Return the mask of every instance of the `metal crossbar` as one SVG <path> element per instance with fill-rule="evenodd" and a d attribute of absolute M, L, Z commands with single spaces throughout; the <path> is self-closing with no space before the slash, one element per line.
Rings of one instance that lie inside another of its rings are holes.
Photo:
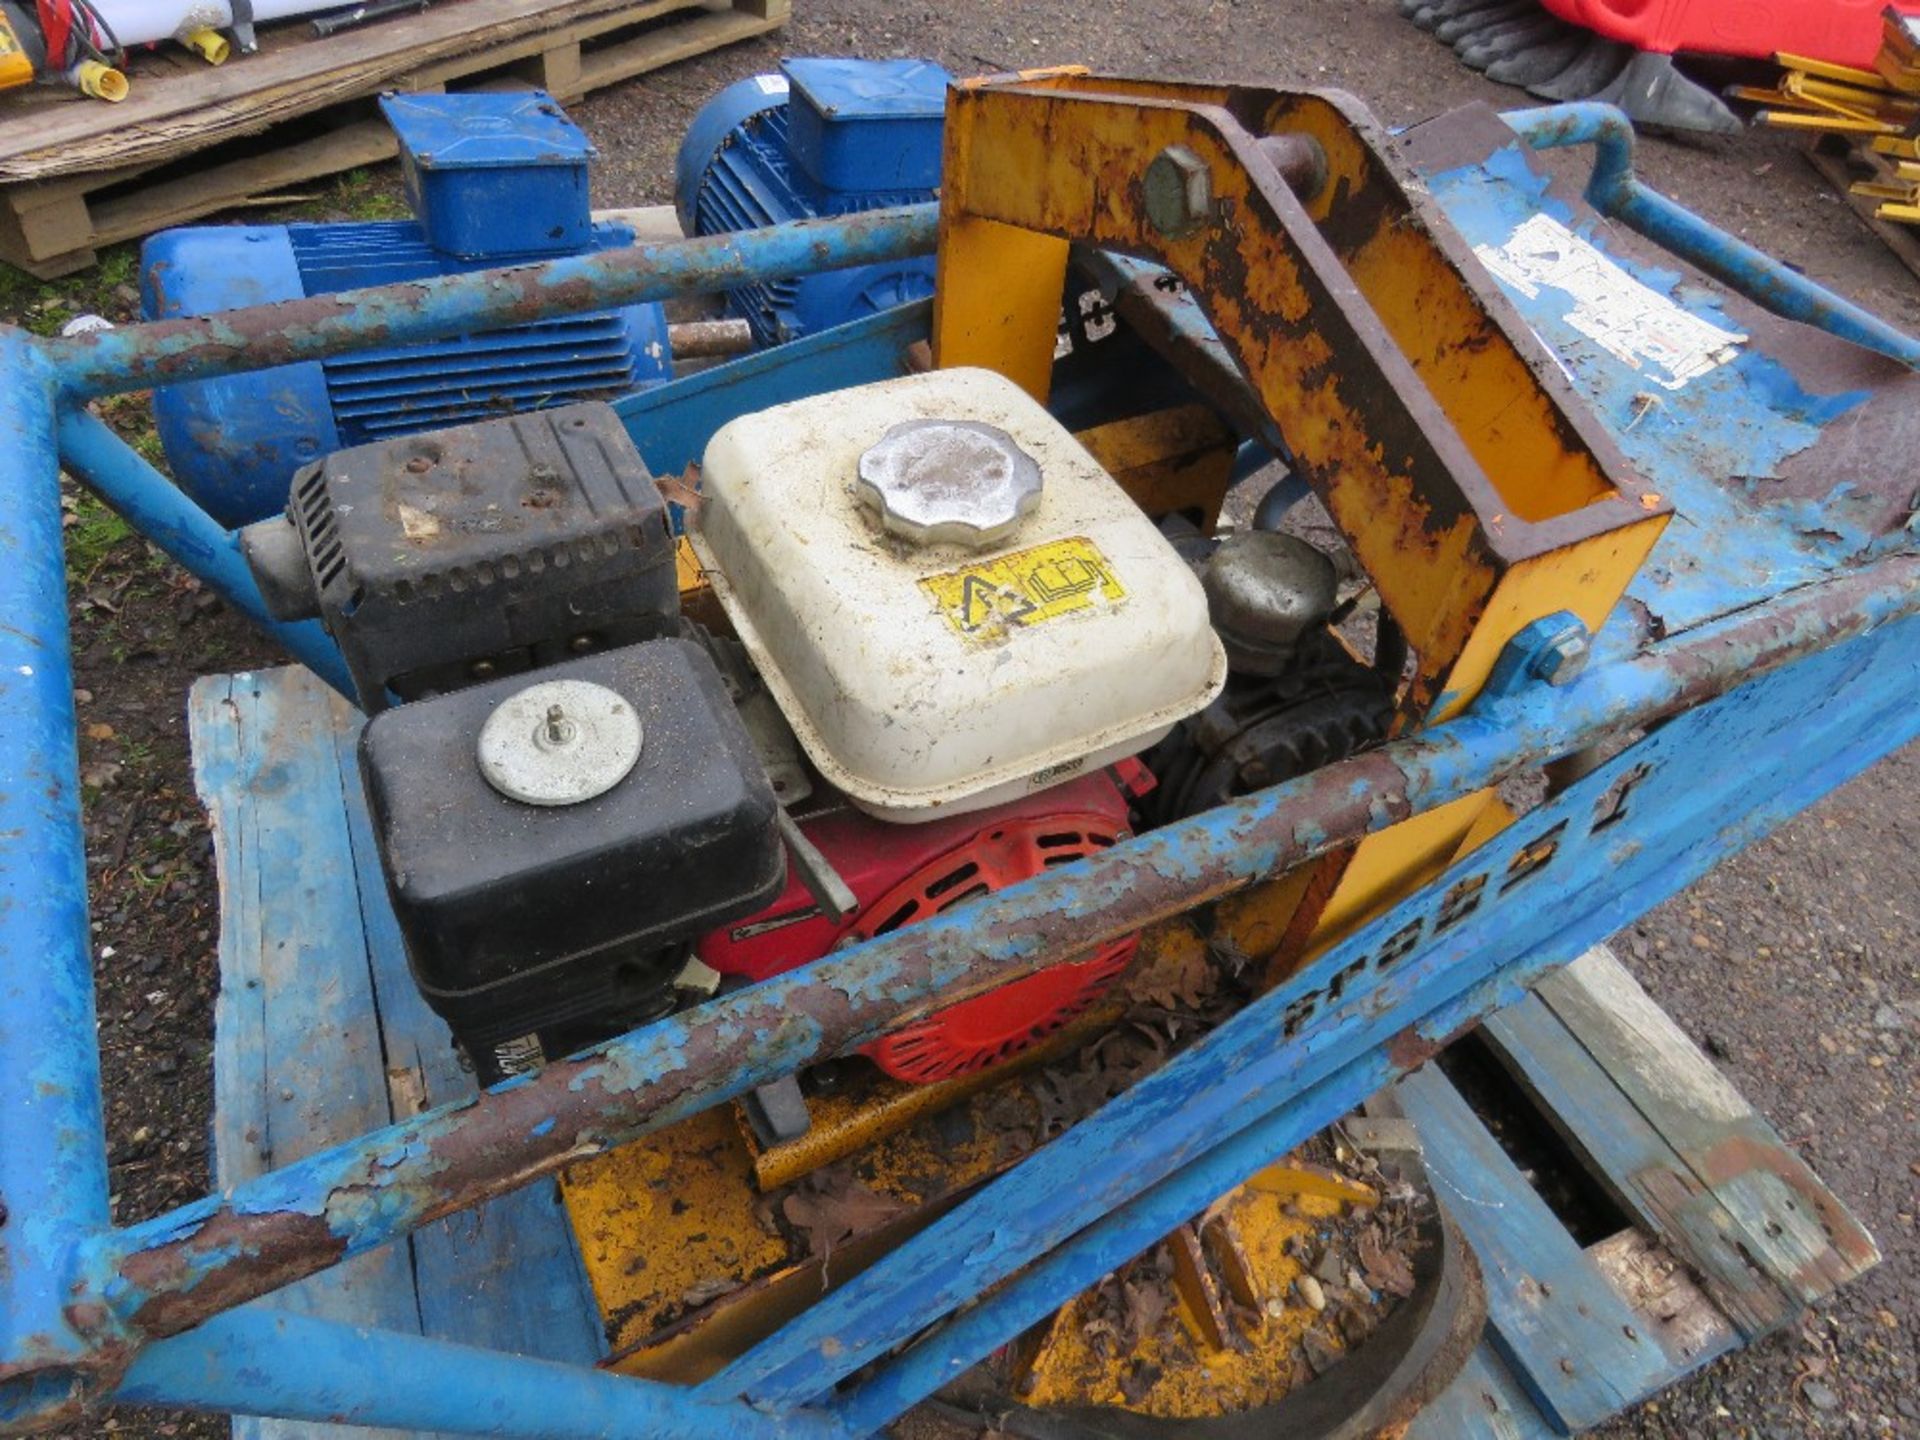
<path fill-rule="evenodd" d="M 110 1223 L 57 483 L 63 467 L 321 675 L 340 684 L 339 656 L 321 630 L 268 621 L 235 540 L 85 409 L 87 398 L 932 250 L 937 213 L 925 206 L 388 287 L 61 341 L 0 329 L 0 1010 L 0 1434 L 48 1425 L 108 1399 L 501 1436 L 830 1436 L 868 1433 L 1592 942 L 1911 734 L 1920 556 L 1896 552 L 1551 686 L 1535 674 L 1544 628 L 1517 635 L 1478 701 L 1449 722 L 664 1020 L 463 1105 L 429 1112 L 132 1226 Z M 1464 861 L 1494 894 L 1544 845 L 1580 883 L 1519 875 L 1541 895 L 1446 920 L 1450 875 L 1417 892 L 695 1390 L 316 1320 L 248 1303 L 352 1255 L 873 1038 L 955 993 L 1014 979 L 1213 901 L 1520 771 L 1675 715 L 1676 719 Z M 1846 334 L 1859 313 L 1774 266 L 1763 276 L 1743 257 L 1734 284 L 1800 296 L 1805 317 Z M 1792 766 L 1700 766 L 1696 747 L 1793 734 Z M 1586 106 L 1519 126 L 1532 143 L 1607 137 Z M 1651 802 L 1603 831 L 1597 797 L 1637 765 Z M 1680 244 L 1696 260 L 1704 226 Z"/>

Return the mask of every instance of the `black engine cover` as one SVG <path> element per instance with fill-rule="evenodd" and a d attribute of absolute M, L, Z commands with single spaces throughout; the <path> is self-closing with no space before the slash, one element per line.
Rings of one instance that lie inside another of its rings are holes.
<path fill-rule="evenodd" d="M 274 613 L 286 619 L 317 615 L 340 646 L 364 711 L 385 709 L 389 693 L 407 701 L 677 630 L 675 551 L 665 502 L 616 413 L 605 403 L 591 402 L 415 434 L 340 451 L 295 475 L 286 518 L 248 527 L 244 542 Z"/>
<path fill-rule="evenodd" d="M 360 746 L 361 765 L 391 894 L 416 981 L 488 1079 L 617 1034 L 658 1010 L 693 936 L 763 907 L 782 890 L 785 866 L 773 791 L 711 658 L 693 642 L 674 638 L 649 641 L 386 711 L 368 721 Z M 634 707 L 645 731 L 635 767 L 602 796 L 570 805 L 531 805 L 498 793 L 482 773 L 475 755 L 481 728 L 500 703 L 534 680 L 583 680 L 614 689 Z"/>

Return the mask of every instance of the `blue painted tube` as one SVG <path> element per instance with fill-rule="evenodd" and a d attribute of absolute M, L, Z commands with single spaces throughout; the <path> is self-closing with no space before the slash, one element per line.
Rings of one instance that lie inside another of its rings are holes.
<path fill-rule="evenodd" d="M 868 1435 L 930 1395 L 1059 1307 L 1060 1296 L 1080 1293 L 1149 1248 L 1225 1194 L 1362 1104 L 1401 1072 L 1385 1050 L 1376 1048 L 1301 1092 L 1198 1159 L 1106 1215 L 953 1318 L 930 1339 L 916 1344 L 827 1407 L 853 1434 Z M 1418 1028 L 1428 1037 L 1444 1037 L 1524 993 L 1525 986 L 1504 976 L 1481 985 L 1441 1009 Z"/>
<path fill-rule="evenodd" d="M 1384 1057 L 1376 1052 L 1308 1089 L 1212 1151 L 1105 1216 L 940 1328 L 936 1342 L 917 1344 L 828 1407 L 854 1434 L 869 1434 L 953 1380 L 1004 1343 L 1059 1308 L 1059 1296 L 1077 1294 L 1142 1253 L 1246 1179 L 1346 1113 L 1381 1086 Z"/>
<path fill-rule="evenodd" d="M 84 1258 L 89 1290 L 135 1333 L 157 1338 L 205 1318 L 194 1309 L 206 1294 L 234 1306 L 591 1153 L 650 1132 L 891 1029 L 950 992 L 970 992 L 1086 953 L 1094 947 L 1284 870 L 1375 829 L 1493 784 L 1517 769 L 1683 709 L 1814 650 L 1920 609 L 1920 560 L 1899 556 L 1694 631 L 1628 662 L 1592 670 L 1563 688 L 1532 687 L 1433 730 L 1115 846 L 1111 850 L 646 1027 L 583 1057 L 497 1088 L 477 1103 L 442 1108 L 323 1151 L 154 1219 L 91 1238 Z M 763 1375 L 788 1363 L 770 1340 L 750 1367 Z M 270 1248 L 279 1261 L 269 1272 L 249 1258 Z"/>
<path fill-rule="evenodd" d="M 523 323 L 591 309 L 618 308 L 935 251 L 939 207 L 929 203 L 826 219 L 798 221 L 725 235 L 656 243 L 520 266 L 371 287 L 186 319 L 168 320 L 40 342 L 64 393 L 73 396 L 103 395 L 209 378 Z"/>
<path fill-rule="evenodd" d="M 78 1353 L 67 1315 L 72 1251 L 81 1234 L 109 1223 L 107 1166 L 101 1109 L 61 523 L 50 376 L 21 332 L 0 327 L 0 1207 L 0 1370 L 18 1356 Z"/>
<path fill-rule="evenodd" d="M 342 694 L 351 697 L 354 690 L 336 645 L 317 621 L 282 623 L 268 616 L 255 580 L 240 551 L 236 534 L 221 526 L 94 415 L 77 406 L 63 406 L 58 421 L 58 440 L 62 465 L 162 550 L 213 588 L 214 592 Z"/>
<path fill-rule="evenodd" d="M 1640 182 L 1633 170 L 1634 131 L 1628 118 L 1613 105 L 1588 101 L 1502 113 L 1502 118 L 1531 149 L 1594 145 L 1595 165 L 1584 194 L 1590 204 L 1776 314 L 1812 325 L 1920 370 L 1920 341 L 1801 275 L 1770 256 L 1723 231 Z"/>
<path fill-rule="evenodd" d="M 740 1403 L 704 1404 L 680 1387 L 394 1331 L 371 1330 L 256 1305 L 224 1314 L 181 1336 L 149 1346 L 136 1358 L 116 1392 L 117 1401 L 290 1419 L 524 1440 L 734 1440 L 754 1433 L 794 1440 L 840 1440 L 848 1434 L 838 1422 L 818 1412 L 778 1417 L 756 1414 Z"/>

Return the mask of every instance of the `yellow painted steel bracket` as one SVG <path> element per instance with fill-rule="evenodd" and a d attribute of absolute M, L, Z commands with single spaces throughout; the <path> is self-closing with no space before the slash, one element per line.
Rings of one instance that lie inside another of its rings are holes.
<path fill-rule="evenodd" d="M 1414 652 L 1401 708 L 1401 729 L 1453 716 L 1479 691 L 1506 642 L 1534 620 L 1569 611 L 1593 631 L 1602 625 L 1670 518 L 1670 506 L 1643 484 L 1519 316 L 1362 106 L 1346 94 L 1127 80 L 1062 73 L 988 79 L 958 86 L 949 97 L 934 338 L 936 364 L 988 366 L 1045 396 L 1068 248 L 1075 241 L 1160 263 L 1186 286 L 1286 443 Z M 1474 797 L 1238 902 L 1231 923 L 1245 949 L 1290 965 L 1450 860 L 1486 807 Z"/>
<path fill-rule="evenodd" d="M 988 365 L 1045 396 L 1069 241 L 1082 241 L 1162 263 L 1186 284 L 1263 402 L 1419 658 L 1413 698 L 1437 720 L 1458 711 L 1481 686 L 1500 647 L 1529 621 L 1565 608 L 1598 629 L 1667 520 L 1669 507 L 1646 489 L 1457 234 L 1392 154 L 1390 139 L 1352 98 L 1336 93 L 1299 93 L 1063 75 L 960 85 L 949 100 L 934 341 L 937 365 Z"/>

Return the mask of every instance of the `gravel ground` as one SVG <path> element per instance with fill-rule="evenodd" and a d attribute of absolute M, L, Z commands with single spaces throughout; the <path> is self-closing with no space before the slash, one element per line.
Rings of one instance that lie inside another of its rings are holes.
<path fill-rule="evenodd" d="M 1886 1262 L 1786 1334 L 1727 1359 L 1602 1432 L 1617 1437 L 1920 1435 L 1914 1335 L 1920 1324 L 1920 1244 L 1914 1232 L 1920 1152 L 1914 1061 L 1920 1026 L 1915 910 L 1899 874 L 1914 851 L 1920 751 L 1892 758 L 1618 938 L 1625 961 L 1871 1228 Z M 76 653 L 88 795 L 116 1209 L 123 1219 L 152 1213 L 204 1188 L 215 911 L 206 833 L 188 781 L 180 703 L 191 675 L 263 663 L 264 647 L 177 572 L 109 534 L 75 588 Z M 602 152 L 594 186 L 598 204 L 635 205 L 669 200 L 673 152 L 690 116 L 724 82 L 771 68 L 778 53 L 928 55 L 961 72 L 1075 61 L 1114 71 L 1343 86 L 1398 124 L 1476 99 L 1511 106 L 1516 94 L 1485 83 L 1397 16 L 1392 0 L 1168 0 L 1098 13 L 1058 0 L 938 7 L 871 0 L 800 0 L 786 34 L 692 61 L 573 106 Z M 1783 142 L 1759 135 L 1705 143 L 1644 145 L 1641 173 L 1714 220 L 1897 322 L 1920 328 L 1920 289 Z M 122 1412 L 77 1435 L 214 1436 L 225 1426 L 208 1418 Z M 132 303 L 125 291 L 95 306 L 119 317 Z M 75 537 L 101 518 L 77 509 Z"/>

